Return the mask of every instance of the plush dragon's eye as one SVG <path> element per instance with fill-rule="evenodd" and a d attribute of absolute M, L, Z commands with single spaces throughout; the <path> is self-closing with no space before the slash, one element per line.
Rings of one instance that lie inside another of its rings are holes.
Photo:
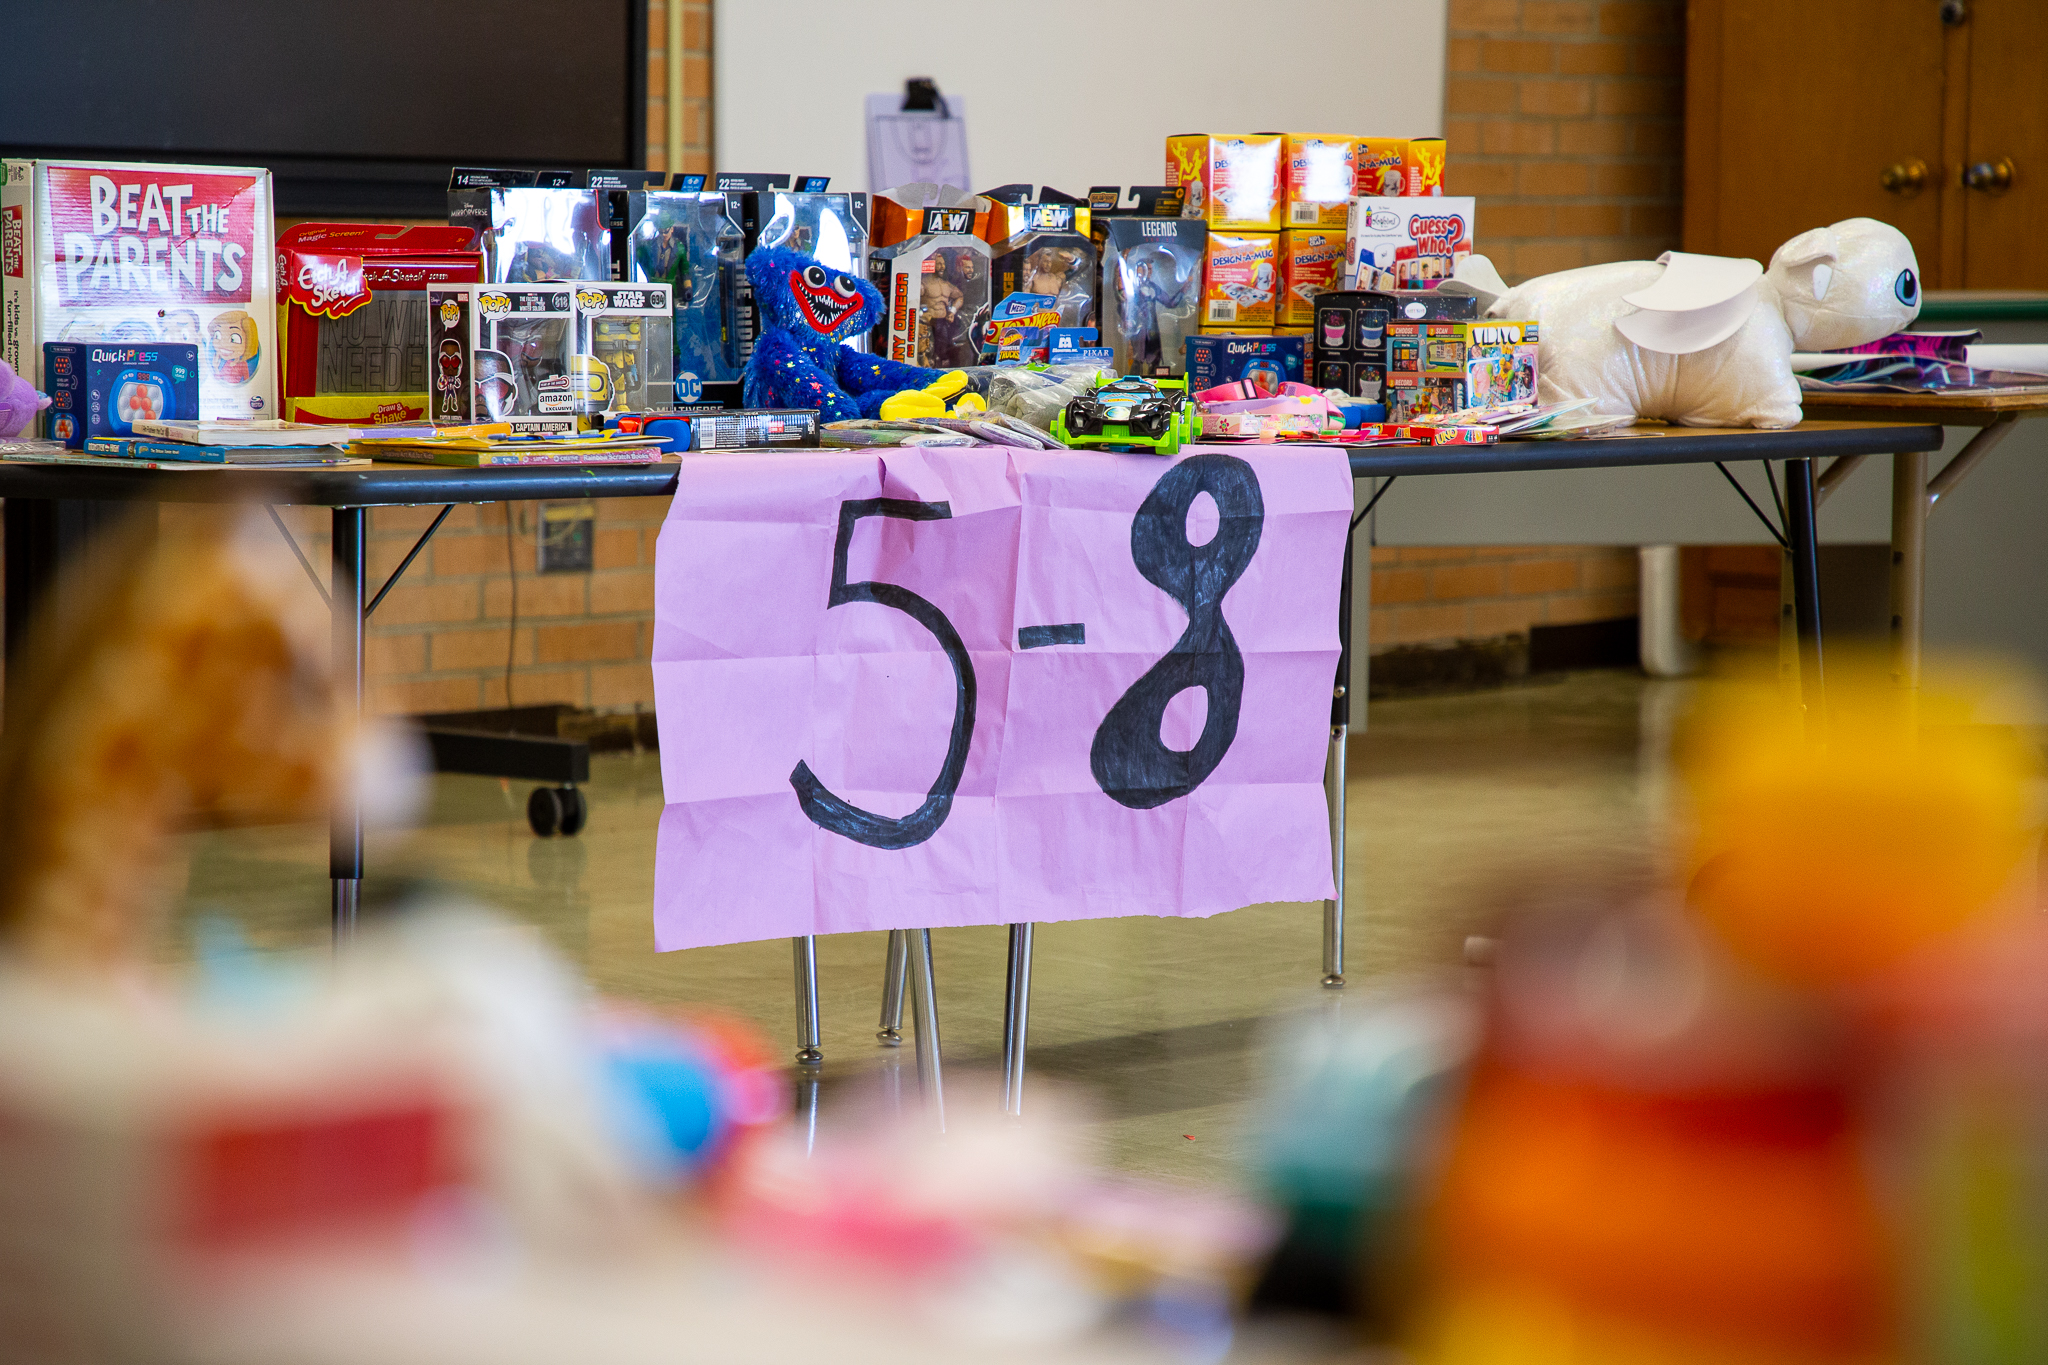
<path fill-rule="evenodd" d="M 834 278 L 832 282 L 832 288 L 843 297 L 850 299 L 858 297 L 858 283 L 851 277 L 842 275 Z"/>
<path fill-rule="evenodd" d="M 1901 271 L 1896 278 L 1894 285 L 1895 296 L 1900 302 L 1909 306 L 1915 304 L 1918 298 L 1918 286 L 1914 271 L 1909 268 Z"/>
<path fill-rule="evenodd" d="M 803 276 L 805 284 L 815 289 L 827 287 L 828 277 L 825 271 L 819 266 L 814 264 L 804 269 Z"/>

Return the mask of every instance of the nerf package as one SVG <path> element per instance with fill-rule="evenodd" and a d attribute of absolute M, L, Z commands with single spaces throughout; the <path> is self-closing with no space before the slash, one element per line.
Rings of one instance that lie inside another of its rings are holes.
<path fill-rule="evenodd" d="M 577 282 L 573 292 L 571 384 L 576 414 L 588 422 L 606 412 L 641 411 L 672 406 L 675 401 L 672 296 L 668 285 L 660 282 L 639 283 Z"/>
<path fill-rule="evenodd" d="M 692 419 L 690 450 L 699 452 L 782 447 L 816 447 L 820 444 L 818 411 L 814 409 L 744 409 L 700 415 Z"/>
<path fill-rule="evenodd" d="M 48 438 L 79 450 L 90 437 L 125 437 L 134 435 L 134 421 L 196 420 L 200 405 L 198 347 L 190 343 L 119 345 L 85 342 L 52 342 L 42 345 L 44 383 L 52 402 L 44 414 Z"/>
<path fill-rule="evenodd" d="M 1105 233 L 1101 303 L 1104 339 L 1113 355 L 1113 367 L 1122 375 L 1177 376 L 1185 369 L 1185 338 L 1196 331 L 1203 289 L 1203 267 L 1207 252 L 1208 227 L 1202 221 L 1186 218 L 1118 217 L 1110 220 Z"/>
<path fill-rule="evenodd" d="M 458 168 L 450 175 L 449 224 L 475 228 L 485 256 L 487 282 L 515 283 L 561 280 L 604 280 L 613 277 L 606 191 L 537 184 L 532 172 Z"/>
<path fill-rule="evenodd" d="M 1339 287 L 1346 253 L 1343 233 L 1326 229 L 1290 229 L 1279 234 L 1278 260 L 1279 296 L 1276 308 L 1276 321 L 1280 326 L 1309 327 L 1314 324 L 1314 300 L 1318 294 Z"/>
<path fill-rule="evenodd" d="M 745 362 L 741 334 L 741 308 L 745 282 L 743 238 L 730 194 L 700 190 L 635 192 L 628 197 L 628 232 L 623 247 L 629 282 L 668 284 L 673 302 L 674 372 L 679 400 L 691 403 L 706 399 L 737 407 Z"/>
<path fill-rule="evenodd" d="M 1212 228 L 1207 237 L 1203 278 L 1201 327 L 1259 332 L 1269 331 L 1275 322 L 1275 301 L 1278 290 L 1279 233 L 1227 233 Z"/>
<path fill-rule="evenodd" d="M 1325 291 L 1314 298 L 1315 322 L 1311 336 L 1310 383 L 1319 390 L 1338 390 L 1371 403 L 1382 403 L 1386 376 L 1386 331 L 1390 317 L 1387 296 L 1357 291 Z"/>
<path fill-rule="evenodd" d="M 1183 216 L 1204 220 L 1213 228 L 1247 231 L 1278 231 L 1283 225 L 1283 197 L 1282 134 L 1226 135 L 1189 134 L 1170 136 L 1166 144 L 1166 184 L 1184 189 Z"/>
<path fill-rule="evenodd" d="M 286 229 L 276 246 L 282 287 L 278 310 L 284 419 L 295 422 L 366 425 L 421 421 L 427 417 L 437 371 L 430 346 L 427 289 L 482 280 L 483 258 L 468 227 L 301 223 Z"/>
<path fill-rule="evenodd" d="M 915 365 L 946 369 L 977 364 L 991 309 L 991 256 L 988 242 L 973 232 L 977 211 L 969 204 L 923 209 L 919 232 L 903 241 L 874 248 L 868 262 L 869 279 L 882 294 L 885 312 L 870 334 L 874 353 Z"/>
<path fill-rule="evenodd" d="M 1362 138 L 1290 133 L 1282 135 L 1283 191 L 1287 228 L 1333 228 L 1341 231 L 1348 222 L 1350 200 L 1364 191 L 1357 188 L 1358 154 Z"/>
<path fill-rule="evenodd" d="M 0 192 L 0 356 L 30 383 L 43 388 L 44 342 L 99 342 L 114 346 L 187 344 L 199 347 L 199 414 L 203 419 L 268 418 L 277 416 L 276 286 L 270 173 L 263 168 L 8 159 Z"/>
<path fill-rule="evenodd" d="M 1429 289 L 1452 275 L 1458 259 L 1472 251 L 1474 230 L 1474 200 L 1468 197 L 1362 197 L 1352 202 L 1347 233 L 1345 288 L 1401 290 Z"/>
<path fill-rule="evenodd" d="M 1261 395 L 1278 394 L 1282 383 L 1302 383 L 1305 371 L 1306 339 L 1301 337 L 1200 335 L 1187 337 L 1185 371 L 1190 392 L 1198 393 L 1219 385 L 1243 381 Z"/>
<path fill-rule="evenodd" d="M 998 299 L 1013 293 L 1052 295 L 1063 327 L 1090 327 L 1097 323 L 1097 294 L 1100 275 L 1097 251 L 1091 239 L 1091 212 L 1088 205 L 1060 202 L 1008 204 L 997 202 L 1012 231 L 992 248 L 993 291 Z"/>

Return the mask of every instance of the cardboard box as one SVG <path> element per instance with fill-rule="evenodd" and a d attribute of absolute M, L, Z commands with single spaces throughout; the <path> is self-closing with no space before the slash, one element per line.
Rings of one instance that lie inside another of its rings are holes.
<path fill-rule="evenodd" d="M 112 345 L 89 342 L 52 342 L 42 345 L 45 388 L 53 402 L 43 415 L 47 438 L 80 450 L 91 437 L 125 437 L 134 435 L 133 421 L 197 420 L 200 408 L 198 347 L 192 344 Z"/>
<path fill-rule="evenodd" d="M 296 422 L 366 425 L 426 420 L 439 371 L 433 358 L 427 289 L 482 281 L 483 258 L 468 227 L 390 227 L 360 224 L 301 223 L 288 228 L 278 240 L 277 255 L 283 278 L 277 314 L 284 418 Z"/>
<path fill-rule="evenodd" d="M 1311 383 L 1319 389 L 1337 389 L 1368 402 L 1382 402 L 1386 377 L 1386 332 L 1391 314 L 1385 296 L 1355 291 L 1327 291 L 1315 299 L 1315 322 L 1311 337 Z"/>
<path fill-rule="evenodd" d="M 973 232 L 977 210 L 966 204 L 924 209 L 919 232 L 908 239 L 871 250 L 868 277 L 882 294 L 885 312 L 870 334 L 872 352 L 907 363 L 943 369 L 979 364 L 978 337 L 988 322 L 991 309 L 991 254 L 988 242 Z"/>
<path fill-rule="evenodd" d="M 1359 138 L 1355 150 L 1355 181 L 1357 197 L 1397 197 L 1406 193 L 1406 169 L 1409 151 L 1409 138 Z"/>
<path fill-rule="evenodd" d="M 1289 228 L 1330 228 L 1341 232 L 1348 221 L 1349 201 L 1357 195 L 1357 152 L 1361 139 L 1352 136 L 1290 133 L 1283 134 L 1283 165 L 1284 225 Z"/>
<path fill-rule="evenodd" d="M 1200 323 L 1202 327 L 1233 328 L 1265 333 L 1274 325 L 1278 287 L 1279 233 L 1225 233 L 1211 228 L 1206 243 Z"/>
<path fill-rule="evenodd" d="M 1205 221 L 1213 228 L 1246 231 L 1278 231 L 1283 225 L 1283 137 L 1279 134 L 1229 135 L 1186 134 L 1167 138 L 1166 185 L 1184 190 L 1183 216 Z"/>
<path fill-rule="evenodd" d="M 1474 201 L 1469 197 L 1362 197 L 1353 201 L 1348 222 L 1345 287 L 1359 289 L 1427 289 L 1454 272 L 1457 259 L 1474 249 Z"/>
<path fill-rule="evenodd" d="M 1340 287 L 1346 252 L 1346 239 L 1341 231 L 1326 229 L 1289 229 L 1280 234 L 1278 261 L 1280 291 L 1275 320 L 1282 326 L 1313 327 L 1316 295 Z"/>
<path fill-rule="evenodd" d="M 601 413 L 669 408 L 675 403 L 672 293 L 666 283 L 635 284 L 577 281 L 573 294 L 571 380 L 577 415 L 589 422 Z"/>
<path fill-rule="evenodd" d="M 1187 338 L 1185 369 L 1190 392 L 1197 393 L 1220 384 L 1248 379 L 1266 392 L 1277 392 L 1281 382 L 1303 382 L 1307 349 L 1305 337 L 1200 335 Z"/>
<path fill-rule="evenodd" d="M 1446 162 L 1446 144 L 1443 138 L 1413 138 L 1408 140 L 1403 160 L 1404 180 L 1404 193 L 1409 196 L 1442 196 Z"/>
<path fill-rule="evenodd" d="M 277 294 L 270 172 L 259 167 L 8 159 L 0 189 L 0 357 L 31 383 L 41 388 L 44 342 L 97 342 L 114 346 L 189 344 L 199 346 L 199 403 L 203 420 L 277 417 Z"/>
<path fill-rule="evenodd" d="M 1396 320 L 1389 322 L 1386 330 L 1388 401 L 1394 421 L 1407 421 L 1424 414 L 1450 413 L 1492 402 L 1535 401 L 1537 323 L 1525 321 Z M 1498 396 L 1519 389 L 1526 395 L 1521 400 Z M 1475 350 L 1478 385 L 1475 393 Z"/>

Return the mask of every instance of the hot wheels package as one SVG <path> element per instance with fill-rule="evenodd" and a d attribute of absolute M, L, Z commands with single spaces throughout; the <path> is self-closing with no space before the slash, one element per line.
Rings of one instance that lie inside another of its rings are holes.
<path fill-rule="evenodd" d="M 1195 218 L 1115 218 L 1108 224 L 1104 247 L 1102 305 L 1105 336 L 1120 374 L 1179 375 L 1184 371 L 1186 337 L 1197 330 L 1208 226 Z"/>
<path fill-rule="evenodd" d="M 664 192 L 634 193 L 630 200 L 630 280 L 668 283 L 674 303 L 675 378 L 682 401 L 697 402 L 708 385 L 738 385 L 744 370 L 740 331 L 741 284 L 744 279 L 742 237 L 731 196 L 718 192 Z M 738 402 L 737 391 L 722 396 Z"/>
<path fill-rule="evenodd" d="M 666 283 L 631 284 L 577 282 L 574 294 L 574 351 L 569 362 L 577 415 L 590 418 L 604 412 L 641 411 L 674 405 L 672 296 Z"/>

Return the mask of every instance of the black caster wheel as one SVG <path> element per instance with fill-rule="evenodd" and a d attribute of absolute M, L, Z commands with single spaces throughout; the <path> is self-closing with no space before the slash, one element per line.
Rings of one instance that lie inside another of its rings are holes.
<path fill-rule="evenodd" d="M 546 838 L 558 834 L 572 836 L 580 832 L 587 822 L 588 808 L 583 794 L 573 786 L 565 785 L 557 788 L 539 787 L 534 789 L 527 804 L 527 814 L 530 825 L 536 835 Z"/>

